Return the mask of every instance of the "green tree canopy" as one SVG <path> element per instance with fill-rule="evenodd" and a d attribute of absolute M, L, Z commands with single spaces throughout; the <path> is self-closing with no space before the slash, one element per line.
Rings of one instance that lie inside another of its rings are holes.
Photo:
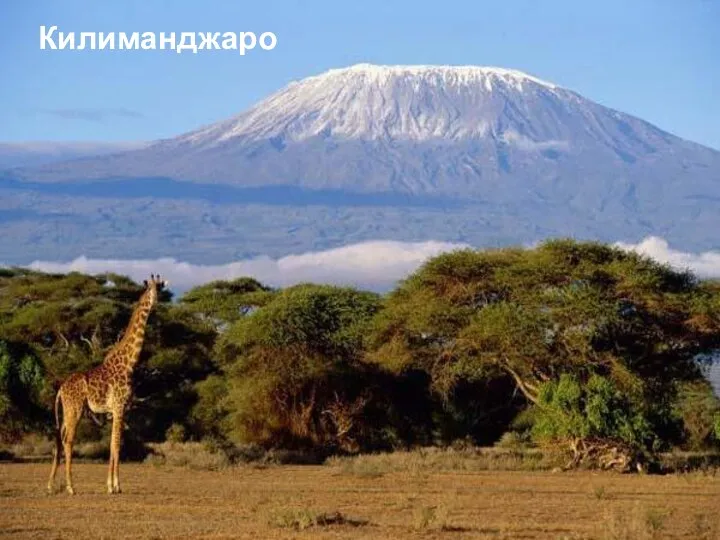
<path fill-rule="evenodd" d="M 364 410 L 369 396 L 362 394 L 369 379 L 362 363 L 363 337 L 369 322 L 380 308 L 380 298 L 376 294 L 343 287 L 302 284 L 279 291 L 268 303 L 249 316 L 239 320 L 219 338 L 216 349 L 218 360 L 224 368 L 228 386 L 225 406 L 229 414 L 227 425 L 232 439 L 242 442 L 328 445 L 340 445 L 350 441 L 356 420 Z M 207 415 L 209 410 L 217 410 L 217 403 L 201 403 L 199 416 Z M 214 397 L 224 395 L 216 387 L 207 385 L 206 392 Z"/>
<path fill-rule="evenodd" d="M 47 391 L 42 364 L 29 348 L 22 344 L 14 344 L 0 341 L 0 442 L 14 442 L 24 435 L 33 431 L 44 431 L 49 419 L 48 411 L 42 405 L 43 394 Z"/>
<path fill-rule="evenodd" d="M 273 290 L 252 278 L 242 277 L 234 280 L 218 280 L 193 288 L 181 297 L 180 302 L 199 316 L 211 322 L 219 329 L 238 321 L 253 310 L 266 304 L 272 298 Z"/>
<path fill-rule="evenodd" d="M 637 405 L 648 404 L 642 416 L 667 438 L 677 435 L 672 411 L 681 382 L 703 380 L 697 356 L 717 348 L 720 341 L 720 306 L 717 285 L 700 282 L 691 273 L 677 271 L 635 253 L 596 243 L 554 239 L 532 249 L 460 250 L 432 258 L 390 294 L 368 337 L 369 359 L 400 373 L 409 369 L 422 369 L 430 375 L 436 392 L 448 396 L 459 383 L 509 376 L 529 403 L 542 406 L 541 391 L 569 374 L 583 385 L 598 375 Z"/>
<path fill-rule="evenodd" d="M 107 351 L 121 336 L 129 321 L 132 310 L 145 288 L 124 276 L 109 274 L 91 276 L 78 273 L 55 274 L 13 269 L 0 273 L 0 340 L 22 345 L 31 358 L 37 358 L 45 392 L 39 398 L 46 411 L 52 411 L 53 391 L 69 373 L 87 369 L 102 362 Z M 216 331 L 181 305 L 170 303 L 171 292 L 163 291 L 149 321 L 145 344 L 135 375 L 136 392 L 140 397 L 136 404 L 142 412 L 130 416 L 130 429 L 133 435 L 144 440 L 162 440 L 165 430 L 175 420 L 186 424 L 186 415 L 196 400 L 193 384 L 215 370 L 211 357 Z M 98 437 L 104 434 L 92 428 L 85 434 Z M 16 415 L 23 415 L 25 411 L 14 408 Z"/>
<path fill-rule="evenodd" d="M 534 249 L 464 250 L 441 255 L 429 261 L 390 295 L 384 312 L 379 316 L 370 340 L 373 360 L 399 370 L 418 365 L 430 372 L 439 389 L 447 390 L 460 378 L 484 377 L 500 371 L 509 374 L 530 401 L 537 401 L 539 385 L 566 372 L 578 373 L 585 381 L 592 373 L 607 374 L 626 390 L 651 391 L 672 381 L 699 378 L 695 357 L 718 346 L 720 320 L 717 295 L 690 274 L 674 270 L 636 254 L 600 244 L 561 240 L 547 242 Z"/>

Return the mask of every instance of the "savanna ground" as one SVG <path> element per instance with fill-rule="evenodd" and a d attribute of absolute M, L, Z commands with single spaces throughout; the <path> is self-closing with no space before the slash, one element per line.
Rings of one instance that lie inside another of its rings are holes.
<path fill-rule="evenodd" d="M 104 493 L 106 466 L 103 462 L 78 462 L 74 467 L 75 486 L 79 493 L 73 497 L 63 493 L 60 473 L 57 494 L 45 494 L 49 462 L 0 464 L 0 536 L 12 538 L 183 538 L 479 538 L 628 539 L 661 538 L 720 539 L 720 476 L 716 469 L 664 475 L 644 475 L 601 472 L 553 472 L 549 470 L 491 470 L 506 465 L 533 468 L 532 464 L 492 462 L 439 452 L 332 459 L 322 465 L 251 464 L 226 466 L 211 461 L 150 459 L 143 463 L 122 463 L 121 470 L 122 494 L 113 496 Z"/>

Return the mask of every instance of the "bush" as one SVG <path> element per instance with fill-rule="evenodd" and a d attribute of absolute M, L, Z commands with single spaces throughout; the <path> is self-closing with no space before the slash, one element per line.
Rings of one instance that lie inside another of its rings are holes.
<path fill-rule="evenodd" d="M 373 393 L 373 371 L 362 363 L 364 327 L 380 307 L 378 295 L 348 288 L 308 285 L 299 285 L 280 292 L 251 316 L 238 321 L 222 335 L 217 350 L 227 378 L 227 395 L 223 398 L 224 389 L 214 383 L 202 386 L 206 396 L 197 412 L 198 416 L 224 424 L 227 436 L 236 443 L 255 443 L 267 446 L 302 447 L 322 447 L 352 451 L 357 449 Z M 223 409 L 228 411 L 227 422 L 218 418 Z"/>
<path fill-rule="evenodd" d="M 220 470 L 226 468 L 231 465 L 229 458 L 222 452 L 213 449 L 209 449 L 206 445 L 197 442 L 193 443 L 164 442 L 166 443 L 154 443 L 150 444 L 150 452 L 145 458 L 145 462 L 155 465 L 165 465 L 181 467 L 185 467 L 197 470 Z"/>
<path fill-rule="evenodd" d="M 166 441 L 179 443 L 187 441 L 187 435 L 185 427 L 180 424 L 173 423 L 166 432 L 165 437 Z"/>
<path fill-rule="evenodd" d="M 535 408 L 531 433 L 534 440 L 542 444 L 568 444 L 577 460 L 582 460 L 587 456 L 579 454 L 590 446 L 596 447 L 605 443 L 616 444 L 621 448 L 620 452 L 629 452 L 631 456 L 653 457 L 659 448 L 660 442 L 644 406 L 618 390 L 615 384 L 607 378 L 596 375 L 591 376 L 586 385 L 582 385 L 575 375 L 563 374 L 555 381 L 550 381 L 541 386 L 538 403 Z"/>
<path fill-rule="evenodd" d="M 681 384 L 677 401 L 674 408 L 674 412 L 682 426 L 684 447 L 689 450 L 706 450 L 720 441 L 717 430 L 720 417 L 720 399 L 716 396 L 710 383 L 706 381 L 696 381 Z"/>
<path fill-rule="evenodd" d="M 0 442 L 12 443 L 18 440 L 24 435 L 33 431 L 46 432 L 49 425 L 49 415 L 42 405 L 42 399 L 46 386 L 43 367 L 38 358 L 25 346 L 0 341 Z"/>

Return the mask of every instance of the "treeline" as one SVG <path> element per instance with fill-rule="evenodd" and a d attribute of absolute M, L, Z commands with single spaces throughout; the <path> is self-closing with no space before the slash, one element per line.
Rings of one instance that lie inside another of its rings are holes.
<path fill-rule="evenodd" d="M 703 365 L 720 346 L 720 284 L 669 268 L 639 255 L 597 243 L 551 240 L 534 249 L 461 250 L 434 257 L 385 296 L 353 288 L 311 284 L 275 289 L 249 278 L 209 283 L 191 290 L 174 302 L 167 292 L 150 318 L 144 350 L 135 375 L 136 396 L 125 437 L 127 453 L 138 443 L 170 440 L 205 440 L 224 448 L 242 444 L 333 452 L 354 452 L 451 443 L 460 440 L 484 446 L 498 442 L 567 448 L 576 464 L 593 458 L 602 464 L 651 462 L 660 451 L 678 448 L 693 450 L 720 448 L 720 402 L 704 376 Z M 53 425 L 51 407 L 56 387 L 69 373 L 96 365 L 121 333 L 143 288 L 121 275 L 45 274 L 22 269 L 0 269 L 0 439 L 9 443 L 33 432 L 48 434 Z M 85 421 L 78 437 L 89 439 L 107 438 L 107 428 Z"/>

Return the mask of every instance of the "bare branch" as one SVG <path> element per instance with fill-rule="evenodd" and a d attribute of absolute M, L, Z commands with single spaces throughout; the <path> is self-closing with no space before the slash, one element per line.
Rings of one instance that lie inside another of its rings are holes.
<path fill-rule="evenodd" d="M 66 349 L 70 349 L 70 344 L 66 337 L 62 334 L 59 330 L 55 329 L 55 333 L 58 338 L 63 342 Z"/>
<path fill-rule="evenodd" d="M 528 400 L 537 405 L 538 401 L 537 395 L 538 389 L 533 383 L 524 382 L 517 372 L 510 367 L 508 362 L 506 361 L 502 366 L 514 379 L 518 388 Z"/>

